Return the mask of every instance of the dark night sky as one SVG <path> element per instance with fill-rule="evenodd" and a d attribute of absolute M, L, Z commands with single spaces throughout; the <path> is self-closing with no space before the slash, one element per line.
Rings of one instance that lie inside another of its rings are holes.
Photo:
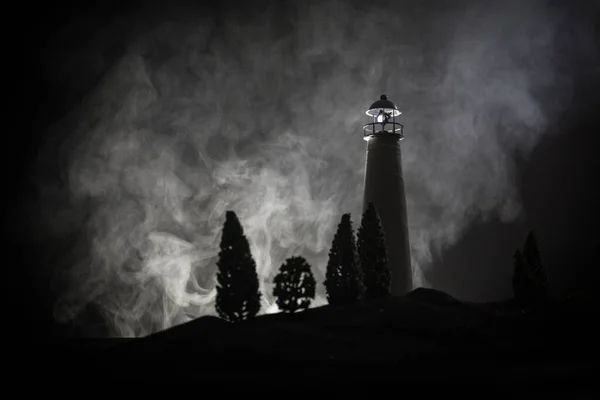
<path fill-rule="evenodd" d="M 134 201 L 138 208 L 152 203 L 151 186 L 144 178 L 174 172 L 187 186 L 170 186 L 166 192 L 202 193 L 196 204 L 207 212 L 184 214 L 198 224 L 214 221 L 203 215 L 221 210 L 224 204 L 239 209 L 248 226 L 266 215 L 264 208 L 255 209 L 239 197 L 251 187 L 230 177 L 241 167 L 230 160 L 249 160 L 252 185 L 272 184 L 278 189 L 251 199 L 286 209 L 282 215 L 298 218 L 294 233 L 277 224 L 283 236 L 315 231 L 319 221 L 335 222 L 341 212 L 352 212 L 356 226 L 361 173 L 351 166 L 363 163 L 364 145 L 359 135 L 364 109 L 384 91 L 404 110 L 407 139 L 404 151 L 409 211 L 414 219 L 410 234 L 417 246 L 431 245 L 432 256 L 418 255 L 426 284 L 472 302 L 499 300 L 510 296 L 511 256 L 531 228 L 536 232 L 553 293 L 558 296 L 576 288 L 591 289 L 598 281 L 596 250 L 599 246 L 597 178 L 600 118 L 600 35 L 598 2 L 533 2 L 531 7 L 509 2 L 505 8 L 473 2 L 402 2 L 379 19 L 373 5 L 341 3 L 296 7 L 290 2 L 260 2 L 238 7 L 196 2 L 167 7 L 129 2 L 127 7 L 108 4 L 75 8 L 66 3 L 22 14 L 21 32 L 4 32 L 8 40 L 14 40 L 15 74 L 19 87 L 12 128 L 3 162 L 8 192 L 4 231 L 9 252 L 18 256 L 5 266 L 12 273 L 8 285 L 15 316 L 29 322 L 21 327 L 49 334 L 57 295 L 67 295 L 74 304 L 58 312 L 62 318 L 87 303 L 99 305 L 113 319 L 116 313 L 127 327 L 139 320 L 138 330 L 158 330 L 154 307 L 168 285 L 157 275 L 124 285 L 122 276 L 110 269 L 117 256 L 86 255 L 96 234 L 103 246 L 115 245 L 104 234 L 136 211 L 121 205 Z M 214 243 L 215 221 L 206 232 L 160 216 L 143 232 L 166 231 L 200 248 L 200 253 Z M 328 225 L 319 240 L 286 248 L 312 254 L 314 263 L 320 263 L 332 232 Z M 133 183 L 112 183 L 117 170 L 134 168 L 123 160 L 133 159 L 138 168 Z M 194 174 L 199 157 L 209 158 L 221 175 Z M 95 159 L 90 149 L 107 147 L 124 152 L 117 161 L 106 154 Z M 204 128 L 220 133 L 207 140 L 180 138 Z M 203 287 L 211 270 L 208 262 L 194 278 Z M 226 183 L 212 191 L 185 180 Z M 351 140 L 335 132 L 326 145 L 318 130 L 346 132 Z M 127 124 L 137 136 L 129 143 L 127 133 L 110 136 Z M 304 199 L 306 187 L 313 191 L 310 202 L 293 202 L 285 196 Z M 293 176 L 306 177 L 290 183 L 272 183 Z M 350 147 L 348 155 L 339 155 L 339 142 Z M 292 135 L 279 143 L 274 139 L 289 129 Z M 164 161 L 161 146 L 175 149 Z M 466 123 L 475 133 L 461 138 Z M 203 315 L 196 305 L 187 315 Z M 267 243 L 252 231 L 258 245 Z M 93 271 L 106 267 L 105 276 Z M 270 269 L 261 274 L 268 282 Z"/>

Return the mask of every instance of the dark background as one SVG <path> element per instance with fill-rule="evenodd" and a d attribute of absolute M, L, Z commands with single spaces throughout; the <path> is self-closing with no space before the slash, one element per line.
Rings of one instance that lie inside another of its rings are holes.
<path fill-rule="evenodd" d="M 548 273 L 552 292 L 557 298 L 573 290 L 593 291 L 597 286 L 598 278 L 597 250 L 600 245 L 598 206 L 598 184 L 600 113 L 600 77 L 598 59 L 582 59 L 575 72 L 574 93 L 571 105 L 552 129 L 554 134 L 546 135 L 529 157 L 519 159 L 518 180 L 525 212 L 518 222 L 506 225 L 494 219 L 473 225 L 454 247 L 447 249 L 435 263 L 451 264 L 452 268 L 433 268 L 427 277 L 433 287 L 467 300 L 485 299 L 485 293 L 479 293 L 477 282 L 505 285 L 511 274 L 511 255 L 504 251 L 508 242 L 512 248 L 522 244 L 529 229 L 535 230 Z M 136 7 L 135 1 L 124 6 L 116 2 L 86 3 L 63 1 L 33 6 L 7 16 L 3 29 L 6 41 L 5 55 L 12 60 L 4 63 L 10 69 L 5 78 L 16 90 L 16 96 L 9 100 L 14 110 L 6 116 L 5 145 L 2 160 L 5 184 L 3 221 L 4 247 L 5 291 L 9 297 L 7 319 L 18 337 L 47 337 L 70 332 L 57 329 L 52 318 L 52 307 L 55 295 L 50 286 L 52 272 L 36 269 L 48 249 L 56 250 L 57 243 L 32 244 L 26 240 L 28 233 L 20 223 L 21 204 L 35 193 L 27 176 L 28 168 L 35 159 L 44 130 L 63 116 L 85 93 L 66 93 L 48 76 L 47 39 L 70 22 L 91 14 L 95 16 L 81 31 L 83 36 L 90 34 L 104 21 L 117 14 Z M 598 14 L 597 2 L 570 2 L 571 9 Z M 225 12 L 212 3 L 197 3 L 194 7 L 203 8 L 208 12 Z M 596 48 L 600 52 L 600 28 L 596 25 Z M 64 46 L 77 46 L 77 41 L 84 38 L 73 36 L 73 42 Z M 114 58 L 119 57 L 117 45 Z"/>

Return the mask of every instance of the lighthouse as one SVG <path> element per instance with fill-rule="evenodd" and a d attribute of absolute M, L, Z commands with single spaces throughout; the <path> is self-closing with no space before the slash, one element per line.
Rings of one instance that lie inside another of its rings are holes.
<path fill-rule="evenodd" d="M 380 99 L 372 104 L 366 113 L 373 120 L 363 126 L 363 138 L 367 142 L 363 205 L 363 213 L 369 204 L 373 202 L 381 220 L 382 227 L 385 235 L 389 266 L 392 274 L 391 291 L 392 295 L 402 295 L 412 290 L 412 275 L 407 215 L 407 210 L 404 185 L 400 142 L 404 139 L 402 124 L 395 121 L 401 113 L 392 101 L 388 100 L 386 95 L 381 95 Z"/>

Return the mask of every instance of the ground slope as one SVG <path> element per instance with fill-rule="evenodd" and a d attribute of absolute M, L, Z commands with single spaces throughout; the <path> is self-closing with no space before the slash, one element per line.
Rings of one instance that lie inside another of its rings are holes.
<path fill-rule="evenodd" d="M 527 384 L 541 385 L 549 390 L 567 385 L 580 389 L 591 383 L 590 379 L 596 360 L 592 351 L 598 331 L 589 311 L 582 305 L 553 305 L 541 312 L 525 314 L 510 304 L 480 305 L 463 303 L 444 293 L 429 289 L 417 289 L 406 296 L 396 297 L 352 307 L 319 307 L 293 315 L 277 314 L 265 315 L 244 323 L 231 324 L 214 317 L 205 317 L 144 338 L 121 342 L 111 347 L 95 346 L 96 350 L 69 352 L 63 346 L 59 351 L 69 373 L 80 381 L 100 379 L 104 382 L 150 382 L 201 381 L 206 383 L 219 381 L 240 382 L 247 380 L 262 382 L 268 381 L 270 385 L 296 383 L 299 377 L 311 383 L 337 385 L 368 385 L 381 381 L 399 383 L 492 383 L 515 388 Z"/>

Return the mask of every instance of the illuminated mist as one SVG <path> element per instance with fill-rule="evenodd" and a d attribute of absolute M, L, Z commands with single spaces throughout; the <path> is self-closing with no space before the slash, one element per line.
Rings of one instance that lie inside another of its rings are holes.
<path fill-rule="evenodd" d="M 569 80 L 553 68 L 559 13 L 541 2 L 489 3 L 446 3 L 434 11 L 419 2 L 393 2 L 385 9 L 334 1 L 321 2 L 299 1 L 222 11 L 219 17 L 191 8 L 149 9 L 121 15 L 103 28 L 60 71 L 65 82 L 81 82 L 70 75 L 89 73 L 99 77 L 78 107 L 48 132 L 46 144 L 40 153 L 37 180 L 44 203 L 35 210 L 48 238 L 75 235 L 79 240 L 55 267 L 56 284 L 64 289 L 55 310 L 57 319 L 67 322 L 89 303 L 101 309 L 114 336 L 141 336 L 214 312 L 216 259 L 225 210 L 236 210 L 249 239 L 265 292 L 263 311 L 274 311 L 270 282 L 286 257 L 302 255 L 312 264 L 318 284 L 316 306 L 326 303 L 322 284 L 330 242 L 342 212 L 352 212 L 355 229 L 360 221 L 365 151 L 361 128 L 366 121 L 364 110 L 384 92 L 403 112 L 400 121 L 406 126 L 403 153 L 415 286 L 426 286 L 422 275 L 436 253 L 456 242 L 473 219 L 497 215 L 507 223 L 520 213 L 513 158 L 516 153 L 529 154 L 568 99 Z M 108 49 L 118 34 L 125 53 L 101 73 Z M 52 179 L 47 174 L 58 161 L 61 177 Z"/>

